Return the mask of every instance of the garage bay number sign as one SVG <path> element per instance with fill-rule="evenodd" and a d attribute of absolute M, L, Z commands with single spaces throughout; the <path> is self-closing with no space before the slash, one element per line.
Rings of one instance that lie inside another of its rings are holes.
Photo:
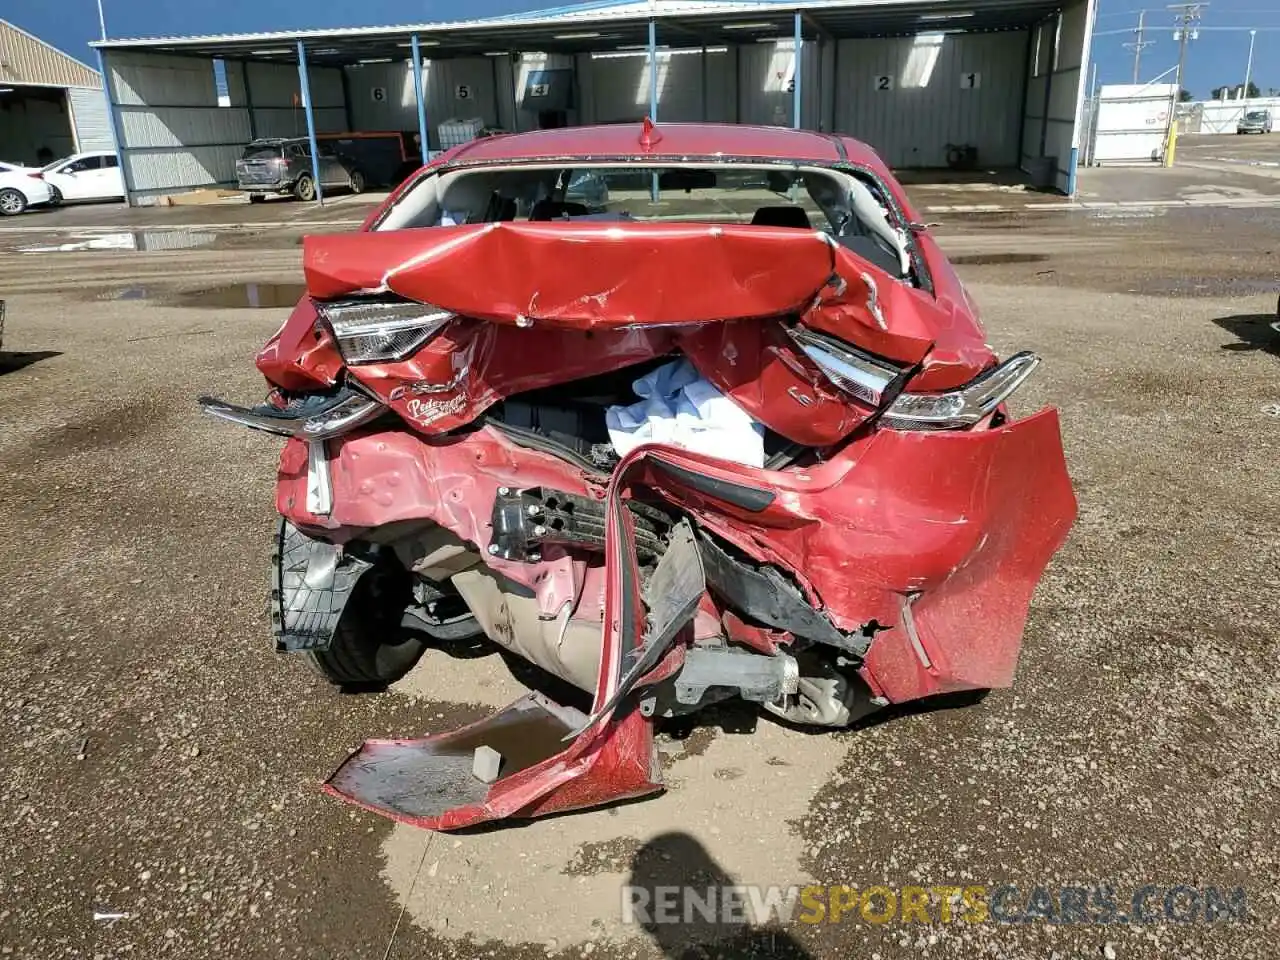
<path fill-rule="evenodd" d="M 454 90 L 456 100 L 469 100 L 473 99 L 473 88 L 468 84 L 456 84 Z M 375 86 L 370 89 L 370 95 L 372 100 L 377 103 L 383 103 L 387 102 L 388 98 L 387 88 L 383 86 Z"/>
<path fill-rule="evenodd" d="M 963 89 L 977 89 L 981 87 L 981 72 L 961 72 L 958 85 Z M 896 85 L 893 75 L 877 75 L 873 77 L 874 89 L 878 91 L 892 91 Z"/>

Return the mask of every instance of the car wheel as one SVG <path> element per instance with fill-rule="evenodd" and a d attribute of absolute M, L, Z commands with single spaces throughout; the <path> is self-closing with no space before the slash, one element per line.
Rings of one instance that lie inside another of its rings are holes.
<path fill-rule="evenodd" d="M 294 188 L 294 194 L 297 199 L 310 202 L 316 198 L 316 190 L 314 181 L 310 176 L 304 174 L 298 178 Z"/>
<path fill-rule="evenodd" d="M 359 194 L 363 192 L 365 188 L 365 180 L 363 174 L 357 170 L 353 170 L 349 176 L 349 185 L 351 193 L 355 194 Z"/>
<path fill-rule="evenodd" d="M 49 202 L 49 206 L 60 206 L 65 201 L 61 192 L 56 186 L 50 186 L 51 194 Z"/>
<path fill-rule="evenodd" d="M 27 208 L 28 203 L 25 195 L 16 189 L 8 188 L 0 191 L 0 215 L 7 216 L 13 216 L 23 213 Z"/>
<path fill-rule="evenodd" d="M 307 652 L 305 656 L 312 668 L 333 684 L 348 687 L 383 687 L 403 677 L 416 665 L 427 645 L 423 636 L 399 625 L 410 595 L 405 571 L 376 567 L 361 577 L 343 610 L 328 649 Z"/>
<path fill-rule="evenodd" d="M 249 203 L 261 203 L 265 201 L 265 195 L 263 194 L 251 193 L 249 196 Z"/>

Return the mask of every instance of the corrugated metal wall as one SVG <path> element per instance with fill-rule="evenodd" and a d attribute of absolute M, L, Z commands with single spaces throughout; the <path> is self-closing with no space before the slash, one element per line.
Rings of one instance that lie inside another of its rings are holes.
<path fill-rule="evenodd" d="M 564 70 L 575 70 L 575 58 L 571 55 L 536 52 L 521 53 L 518 63 L 513 63 L 511 68 L 513 115 L 513 124 L 508 128 L 517 131 L 530 131 L 538 128 L 538 118 L 535 110 L 525 109 L 524 102 L 530 75 L 541 71 Z M 568 122 L 572 125 L 585 124 L 583 108 L 579 105 L 569 111 Z M 581 77 L 579 77 L 574 102 L 579 103 L 583 98 L 581 88 Z"/>
<path fill-rule="evenodd" d="M 77 152 L 100 151 L 109 151 L 114 149 L 110 117 L 105 91 L 101 87 L 90 88 L 79 87 L 67 89 L 67 95 L 76 142 Z"/>
<path fill-rule="evenodd" d="M 1033 172 L 1047 166 L 1045 186 L 1050 184 L 1067 193 L 1071 185 L 1073 146 L 1077 144 L 1077 117 L 1083 92 L 1085 48 L 1088 40 L 1089 2 L 1081 2 L 1044 21 L 1032 30 L 1029 54 L 1025 68 L 1027 79 L 1020 166 Z"/>
<path fill-rule="evenodd" d="M 293 137 L 306 135 L 307 130 L 305 114 L 301 98 L 301 86 L 298 69 L 295 65 L 254 62 L 243 63 L 248 102 L 251 106 L 253 135 L 257 137 Z M 349 130 L 343 90 L 343 73 L 341 69 L 311 66 L 308 71 L 312 105 L 317 132 L 343 132 Z M 233 92 L 232 104 L 238 103 Z"/>
<path fill-rule="evenodd" d="M 1021 31 L 983 34 L 936 34 L 913 37 L 840 41 L 835 52 L 835 129 L 870 144 L 890 166 L 913 168 L 946 167 L 948 144 L 977 146 L 979 163 L 999 167 L 1016 167 L 1027 34 Z"/>
<path fill-rule="evenodd" d="M 500 88 L 497 77 L 504 72 L 510 82 L 509 65 L 505 71 L 499 57 L 476 57 L 425 62 L 423 69 L 425 103 L 431 149 L 438 148 L 437 126 L 445 120 L 480 117 L 488 126 L 503 126 L 501 99 L 511 100 L 510 90 Z M 355 65 L 346 69 L 352 128 L 359 131 L 416 131 L 418 124 L 412 65 L 408 60 L 391 63 Z"/>
<path fill-rule="evenodd" d="M 776 41 L 723 48 L 711 47 L 704 56 L 700 50 L 659 51 L 657 62 L 658 120 L 674 123 L 700 121 L 792 125 L 794 60 L 794 43 L 790 38 Z M 578 56 L 578 75 L 584 123 L 603 123 L 642 119 L 650 110 L 650 83 L 647 51 Z M 819 83 L 824 68 L 817 43 L 806 41 L 802 49 L 802 125 L 815 130 L 822 122 Z"/>
<path fill-rule="evenodd" d="M 178 190 L 233 182 L 234 164 L 250 135 L 249 114 L 243 106 L 243 84 L 238 77 L 233 86 L 233 107 L 218 107 L 212 60 L 123 51 L 104 52 L 111 99 L 115 104 L 126 188 L 133 203 Z"/>
<path fill-rule="evenodd" d="M 733 118 L 733 56 L 723 49 L 711 48 L 704 60 L 700 50 L 669 52 L 660 50 L 656 62 L 659 121 L 670 122 L 724 121 Z M 584 54 L 577 57 L 577 66 L 583 123 L 606 123 L 641 120 L 650 113 L 650 75 L 647 51 L 628 52 L 624 54 Z"/>
<path fill-rule="evenodd" d="M 794 40 L 786 39 L 767 43 L 743 44 L 738 51 L 736 123 L 792 126 L 793 96 L 791 85 L 795 73 Z M 816 129 L 819 119 L 818 83 L 820 74 L 817 44 L 809 41 L 803 43 L 801 53 L 802 126 Z"/>
<path fill-rule="evenodd" d="M 99 87 L 102 79 L 96 71 L 10 23 L 0 20 L 0 81 L 63 87 Z"/>

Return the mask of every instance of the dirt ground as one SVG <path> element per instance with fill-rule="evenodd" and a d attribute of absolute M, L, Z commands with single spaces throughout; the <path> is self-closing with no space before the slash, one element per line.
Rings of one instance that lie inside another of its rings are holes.
<path fill-rule="evenodd" d="M 662 744 L 669 792 L 643 804 L 454 836 L 405 829 L 321 795 L 316 785 L 365 737 L 423 735 L 481 716 L 522 689 L 497 656 L 457 661 L 435 650 L 393 691 L 343 696 L 270 646 L 265 600 L 276 442 L 199 417 L 193 399 L 206 392 L 251 401 L 263 392 L 251 355 L 288 312 L 275 306 L 300 280 L 298 238 L 303 229 L 340 229 L 346 216 L 283 213 L 243 227 L 216 222 L 190 247 L 21 252 L 75 241 L 0 230 L 0 296 L 9 301 L 0 374 L 0 691 L 1 951 L 20 958 L 571 958 L 744 957 L 1268 958 L 1278 956 L 1280 689 L 1275 672 L 1280 615 L 1280 335 L 1275 335 L 1280 212 L 1261 210 L 1177 210 L 950 219 L 935 228 L 982 308 L 990 339 L 1002 353 L 1031 348 L 1046 361 L 1017 398 L 1017 411 L 1057 405 L 1081 514 L 1036 595 L 1015 687 L 963 708 L 899 713 L 863 729 L 808 735 L 731 711 Z M 843 922 L 758 929 L 625 925 L 620 886 L 716 883 L 1059 887 L 1065 885 L 1244 887 L 1249 900 L 1246 922 L 872 924 L 851 913 Z"/>

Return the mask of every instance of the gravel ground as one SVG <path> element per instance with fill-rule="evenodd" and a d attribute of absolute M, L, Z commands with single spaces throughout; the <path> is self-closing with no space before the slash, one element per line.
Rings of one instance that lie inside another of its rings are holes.
<path fill-rule="evenodd" d="M 192 251 L 0 256 L 8 319 L 0 365 L 0 537 L 12 547 L 0 554 L 1 814 L 8 853 L 0 870 L 0 951 L 18 957 L 384 957 L 411 957 L 470 958 L 758 956 L 801 957 L 1277 957 L 1277 925 L 1277 613 L 1280 596 L 1280 418 L 1280 346 L 1263 321 L 1276 315 L 1276 221 L 1261 211 L 1180 211 L 1132 220 L 1055 216 L 947 223 L 937 228 L 978 300 L 997 349 L 1034 348 L 1047 361 L 1019 397 L 1019 410 L 1057 404 L 1081 508 L 1079 521 L 1036 596 L 1016 686 L 965 708 L 906 713 L 856 731 L 806 736 L 761 723 L 759 749 L 745 750 L 728 717 L 665 745 L 672 791 L 651 803 L 456 838 L 408 831 L 319 795 L 316 784 L 364 737 L 442 731 L 481 714 L 509 694 L 498 657 L 444 664 L 430 656 L 400 690 L 344 697 L 269 648 L 264 597 L 276 444 L 197 417 L 192 400 L 200 392 L 252 399 L 262 390 L 250 357 L 285 311 L 180 307 L 170 293 L 247 279 L 298 282 L 296 233 L 276 227 Z M 619 884 L 709 883 L 708 877 L 777 884 L 1097 886 L 1245 886 L 1250 922 L 1085 925 L 841 922 L 747 932 L 705 927 L 618 928 Z M 704 952 L 688 945 L 701 935 L 722 940 Z M 129 915 L 95 922 L 94 911 Z"/>

